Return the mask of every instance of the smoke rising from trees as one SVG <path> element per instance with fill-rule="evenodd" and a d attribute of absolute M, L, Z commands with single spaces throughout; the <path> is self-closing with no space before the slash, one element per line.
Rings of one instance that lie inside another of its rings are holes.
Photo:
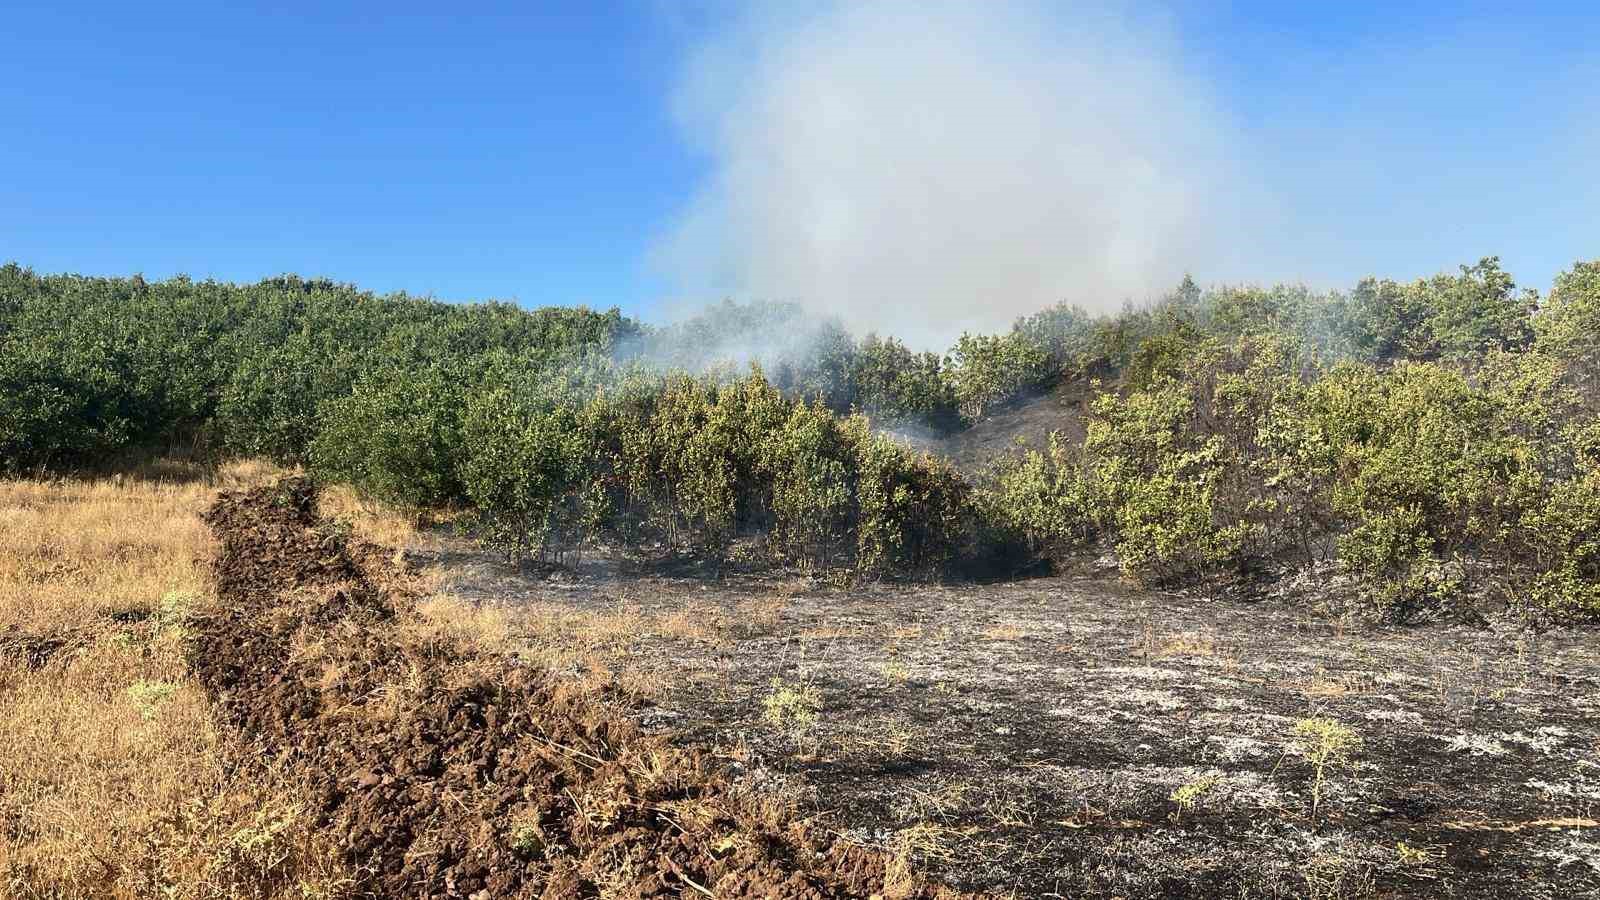
<path fill-rule="evenodd" d="M 696 48 L 675 98 L 679 122 L 712 163 L 712 174 L 656 249 L 659 263 L 685 292 L 795 300 L 856 330 L 890 332 L 921 346 L 944 347 L 962 330 L 1001 330 L 1021 315 L 1063 299 L 1102 312 L 1171 288 L 1192 267 L 1222 258 L 1245 196 L 1230 163 L 1228 120 L 1158 27 L 1105 11 L 1084 12 L 1066 23 L 1028 5 L 886 3 L 835 6 L 800 19 L 766 9 Z"/>

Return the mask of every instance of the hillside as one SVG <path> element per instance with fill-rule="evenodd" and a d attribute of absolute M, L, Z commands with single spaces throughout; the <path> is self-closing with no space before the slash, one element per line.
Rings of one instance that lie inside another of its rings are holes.
<path fill-rule="evenodd" d="M 1051 432 L 1058 432 L 1071 444 L 1081 444 L 1084 438 L 1089 403 L 1098 391 L 1087 378 L 1079 377 L 1063 381 L 1042 393 L 1023 396 L 991 410 L 982 419 L 965 429 L 942 438 L 918 440 L 914 445 L 947 458 L 961 470 L 972 475 L 979 475 L 994 463 L 1010 456 L 1019 447 L 1041 450 L 1047 447 Z"/>

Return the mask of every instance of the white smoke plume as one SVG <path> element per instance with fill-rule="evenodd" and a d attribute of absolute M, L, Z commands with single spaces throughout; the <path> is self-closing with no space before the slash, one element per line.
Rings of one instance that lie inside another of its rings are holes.
<path fill-rule="evenodd" d="M 1103 312 L 1172 288 L 1188 270 L 1211 267 L 1228 254 L 1246 203 L 1231 162 L 1228 121 L 1160 25 L 1095 6 L 1065 16 L 1061 8 L 991 3 L 918 3 L 887 1 L 813 8 L 801 16 L 764 8 L 695 49 L 675 98 L 679 121 L 712 164 L 709 178 L 656 250 L 657 262 L 686 296 L 790 299 L 856 329 L 895 334 L 918 346 L 943 347 L 961 330 L 1003 331 L 1016 317 L 1062 300 Z"/>

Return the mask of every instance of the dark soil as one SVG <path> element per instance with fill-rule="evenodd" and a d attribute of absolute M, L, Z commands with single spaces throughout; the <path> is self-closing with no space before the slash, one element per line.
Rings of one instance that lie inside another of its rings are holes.
<path fill-rule="evenodd" d="M 73 636 L 64 634 L 35 634 L 12 625 L 0 630 L 0 660 L 9 658 L 19 661 L 29 670 L 36 670 L 44 667 L 52 657 L 78 643 L 79 639 Z"/>
<path fill-rule="evenodd" d="M 647 733 L 603 695 L 578 688 L 554 674 L 488 654 L 427 627 L 414 613 L 410 582 L 380 548 L 351 541 L 316 516 L 313 491 L 305 481 L 292 480 L 244 494 L 223 493 L 206 517 L 222 542 L 216 568 L 220 603 L 194 622 L 193 666 L 226 720 L 270 758 L 287 762 L 304 780 L 311 804 L 358 876 L 357 894 L 387 897 L 618 897 L 930 898 L 959 896 L 908 872 L 904 861 L 828 833 L 800 818 L 702 751 Z"/>

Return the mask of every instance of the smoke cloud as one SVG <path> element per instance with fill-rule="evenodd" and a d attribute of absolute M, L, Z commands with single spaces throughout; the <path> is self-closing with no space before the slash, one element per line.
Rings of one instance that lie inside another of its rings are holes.
<path fill-rule="evenodd" d="M 656 261 L 683 294 L 791 300 L 862 331 L 878 329 L 922 346 L 943 347 L 961 330 L 1003 330 L 1018 316 L 1063 300 L 1102 312 L 1171 289 L 1189 269 L 1216 267 L 1243 216 L 1245 191 L 1233 167 L 1228 120 L 1161 26 L 1095 7 L 1067 16 L 1026 5 L 891 2 L 812 7 L 803 17 L 768 8 L 695 47 L 674 100 L 683 131 L 712 164 L 708 178 L 655 250 Z"/>

